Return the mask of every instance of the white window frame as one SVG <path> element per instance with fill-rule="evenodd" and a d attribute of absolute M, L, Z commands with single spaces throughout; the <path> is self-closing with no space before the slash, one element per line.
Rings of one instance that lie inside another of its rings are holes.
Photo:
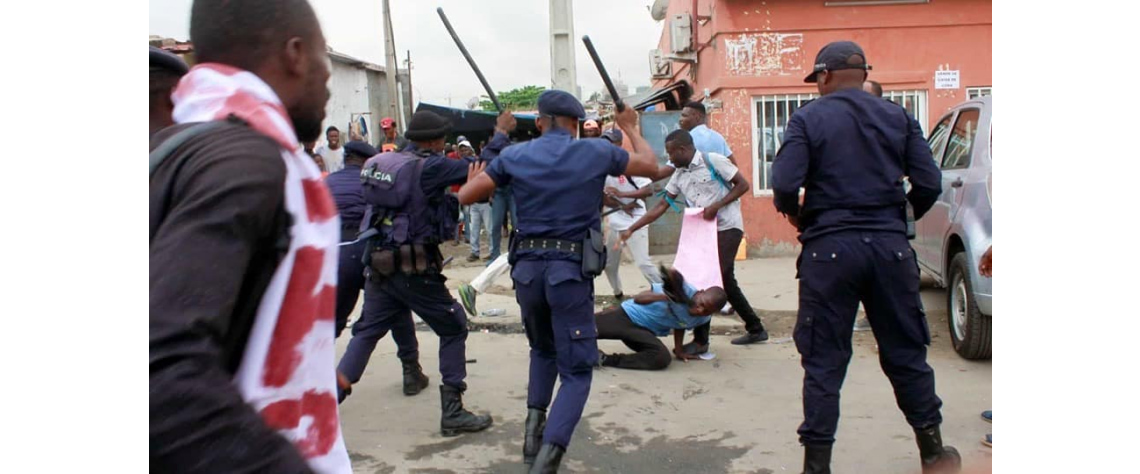
<path fill-rule="evenodd" d="M 970 100 L 976 99 L 983 96 L 992 96 L 992 86 L 981 86 L 977 87 L 966 87 L 967 99 Z"/>
<path fill-rule="evenodd" d="M 774 193 L 770 188 L 766 189 L 762 180 L 761 170 L 765 163 L 761 159 L 761 148 L 763 141 L 763 131 L 769 127 L 764 116 L 760 112 L 760 106 L 768 102 L 776 103 L 785 102 L 785 111 L 788 107 L 787 103 L 798 102 L 801 107 L 804 102 L 820 97 L 815 93 L 801 93 L 797 94 L 771 94 L 752 96 L 751 101 L 751 113 L 752 141 L 751 152 L 753 197 L 770 196 Z M 884 100 L 913 98 L 915 105 L 915 118 L 919 123 L 923 131 L 923 136 L 926 136 L 928 109 L 927 91 L 923 89 L 901 90 L 884 91 Z M 774 154 L 778 152 L 780 146 L 778 137 L 774 137 L 775 147 Z"/>
<path fill-rule="evenodd" d="M 753 196 L 769 196 L 773 195 L 772 189 L 765 189 L 761 177 L 761 168 L 765 165 L 761 159 L 760 152 L 763 135 L 762 131 L 768 127 L 766 120 L 759 112 L 759 105 L 769 102 L 774 103 L 785 102 L 785 110 L 787 110 L 787 104 L 798 101 L 799 106 L 808 101 L 819 97 L 818 93 L 799 93 L 797 94 L 776 94 L 753 96 L 751 102 L 752 150 L 752 178 Z M 773 152 L 773 156 L 778 152 L 780 143 L 776 143 L 776 148 Z M 778 137 L 774 137 L 774 141 L 779 142 Z"/>
<path fill-rule="evenodd" d="M 928 107 L 927 91 L 922 89 L 910 89 L 908 90 L 896 90 L 888 91 L 884 90 L 883 97 L 888 100 L 895 101 L 894 99 L 900 99 L 913 98 L 915 101 L 915 111 L 914 118 L 918 121 L 923 132 L 923 137 L 927 136 L 928 122 Z"/>

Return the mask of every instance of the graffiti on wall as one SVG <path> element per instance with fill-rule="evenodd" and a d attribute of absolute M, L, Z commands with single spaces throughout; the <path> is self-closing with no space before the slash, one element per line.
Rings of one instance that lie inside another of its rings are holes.
<path fill-rule="evenodd" d="M 804 71 L 803 34 L 767 33 L 746 33 L 725 39 L 726 62 L 728 72 L 732 75 L 745 76 L 767 76 L 800 74 Z"/>

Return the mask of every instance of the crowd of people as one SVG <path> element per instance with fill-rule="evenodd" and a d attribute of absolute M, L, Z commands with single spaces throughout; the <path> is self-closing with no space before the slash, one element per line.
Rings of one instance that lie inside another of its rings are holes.
<path fill-rule="evenodd" d="M 739 198 L 750 188 L 723 136 L 709 128 L 703 103 L 685 104 L 678 129 L 663 139 L 669 163 L 662 165 L 639 129 L 637 111 L 619 107 L 609 128 L 587 118 L 582 104 L 568 92 L 548 90 L 537 99 L 539 138 L 512 144 L 517 119 L 508 111 L 499 115 L 488 142 L 477 149 L 463 136 L 450 146 L 451 123 L 430 111 L 415 112 L 401 135 L 388 117 L 376 147 L 355 137 L 343 144 L 337 127 L 322 128 L 329 73 L 325 41 L 313 10 L 305 0 L 194 0 L 190 27 L 198 62 L 192 69 L 164 51 L 151 48 L 150 313 L 150 464 L 158 472 L 351 472 L 336 405 L 347 402 L 379 341 L 391 330 L 402 366 L 404 395 L 415 396 L 430 385 L 420 365 L 413 311 L 439 338 L 440 433 L 446 437 L 486 430 L 494 418 L 465 408 L 467 320 L 488 280 L 509 270 L 530 346 L 525 423 L 521 457 L 532 473 L 557 472 L 585 406 L 596 367 L 657 370 L 708 352 L 711 315 L 730 304 L 747 329 L 732 344 L 763 343 L 770 336 L 735 278 L 734 261 L 745 230 Z M 857 306 L 863 304 L 879 345 L 880 360 L 907 421 L 914 429 L 923 472 L 957 472 L 961 456 L 940 439 L 941 407 L 926 353 L 930 338 L 918 293 L 918 271 L 899 209 L 909 203 L 920 218 L 940 194 L 940 175 L 916 121 L 899 106 L 875 97 L 865 54 L 858 45 L 843 40 L 822 48 L 806 81 L 817 85 L 822 96 L 792 115 L 772 172 L 775 206 L 801 234 L 799 314 L 793 335 L 803 368 L 803 422 L 799 430 L 805 473 L 829 473 Z M 650 263 L 646 227 L 683 200 L 716 226 L 721 286 L 695 288 L 678 270 Z M 453 296 L 446 288 L 441 244 L 459 240 L 462 220 L 473 261 L 481 259 L 480 233 L 488 232 L 488 272 Z M 617 271 L 626 248 L 651 289 L 627 299 Z M 593 280 L 605 273 L 620 304 L 596 314 Z M 336 362 L 334 346 L 363 290 L 364 304 L 343 356 Z M 602 353 L 597 339 L 622 340 L 633 353 Z M 645 203 L 664 179 L 662 198 L 652 209 Z M 511 232 L 506 253 L 500 246 L 508 213 Z M 672 351 L 660 341 L 672 333 Z M 323 130 L 325 144 L 313 148 Z"/>

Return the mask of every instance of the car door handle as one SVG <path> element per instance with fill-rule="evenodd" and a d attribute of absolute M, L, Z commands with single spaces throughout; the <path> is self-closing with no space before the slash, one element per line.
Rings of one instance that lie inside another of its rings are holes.
<path fill-rule="evenodd" d="M 951 186 L 955 188 L 959 188 L 963 186 L 964 182 L 961 178 L 957 179 L 951 183 Z"/>

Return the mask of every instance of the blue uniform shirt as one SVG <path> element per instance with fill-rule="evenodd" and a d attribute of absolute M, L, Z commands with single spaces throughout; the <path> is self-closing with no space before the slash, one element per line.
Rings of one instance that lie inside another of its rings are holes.
<path fill-rule="evenodd" d="M 508 136 L 501 132 L 496 132 L 487 144 L 483 148 L 480 152 L 480 159 L 491 163 L 506 147 L 510 145 L 510 140 Z"/>
<path fill-rule="evenodd" d="M 929 210 L 941 193 L 941 175 L 917 121 L 900 106 L 857 89 L 838 91 L 815 100 L 796 111 L 787 124 L 783 143 L 772 166 L 772 181 L 775 206 L 779 212 L 800 217 L 802 243 L 828 233 L 850 230 L 881 231 L 906 233 L 905 205 L 908 200 L 913 207 L 916 220 Z M 907 176 L 911 185 L 909 194 L 904 191 L 902 176 Z M 803 209 L 799 206 L 799 189 L 805 188 Z"/>
<path fill-rule="evenodd" d="M 633 323 L 649 330 L 658 336 L 665 336 L 675 329 L 689 329 L 703 325 L 711 321 L 711 316 L 693 316 L 686 305 L 669 301 L 657 302 L 645 305 L 635 303 L 632 299 L 622 302 L 622 308 Z M 651 288 L 652 293 L 664 294 L 663 285 L 659 283 L 652 283 Z M 683 286 L 685 291 L 690 298 L 697 292 L 695 288 L 687 283 Z"/>
<path fill-rule="evenodd" d="M 584 241 L 588 229 L 600 230 L 600 212 L 605 176 L 620 176 L 625 172 L 629 159 L 628 152 L 601 138 L 573 140 L 569 132 L 561 128 L 553 128 L 537 139 L 508 147 L 484 170 L 498 187 L 511 186 L 513 198 L 517 206 L 519 237 L 557 239 L 579 242 Z M 520 259 L 543 251 L 520 251 Z M 567 258 L 569 253 L 559 252 L 558 258 Z"/>
<path fill-rule="evenodd" d="M 367 204 L 364 198 L 361 177 L 362 167 L 358 165 L 346 165 L 344 168 L 328 175 L 326 179 L 326 183 L 335 202 L 340 216 L 342 226 L 346 228 L 358 228 L 367 208 Z"/>

